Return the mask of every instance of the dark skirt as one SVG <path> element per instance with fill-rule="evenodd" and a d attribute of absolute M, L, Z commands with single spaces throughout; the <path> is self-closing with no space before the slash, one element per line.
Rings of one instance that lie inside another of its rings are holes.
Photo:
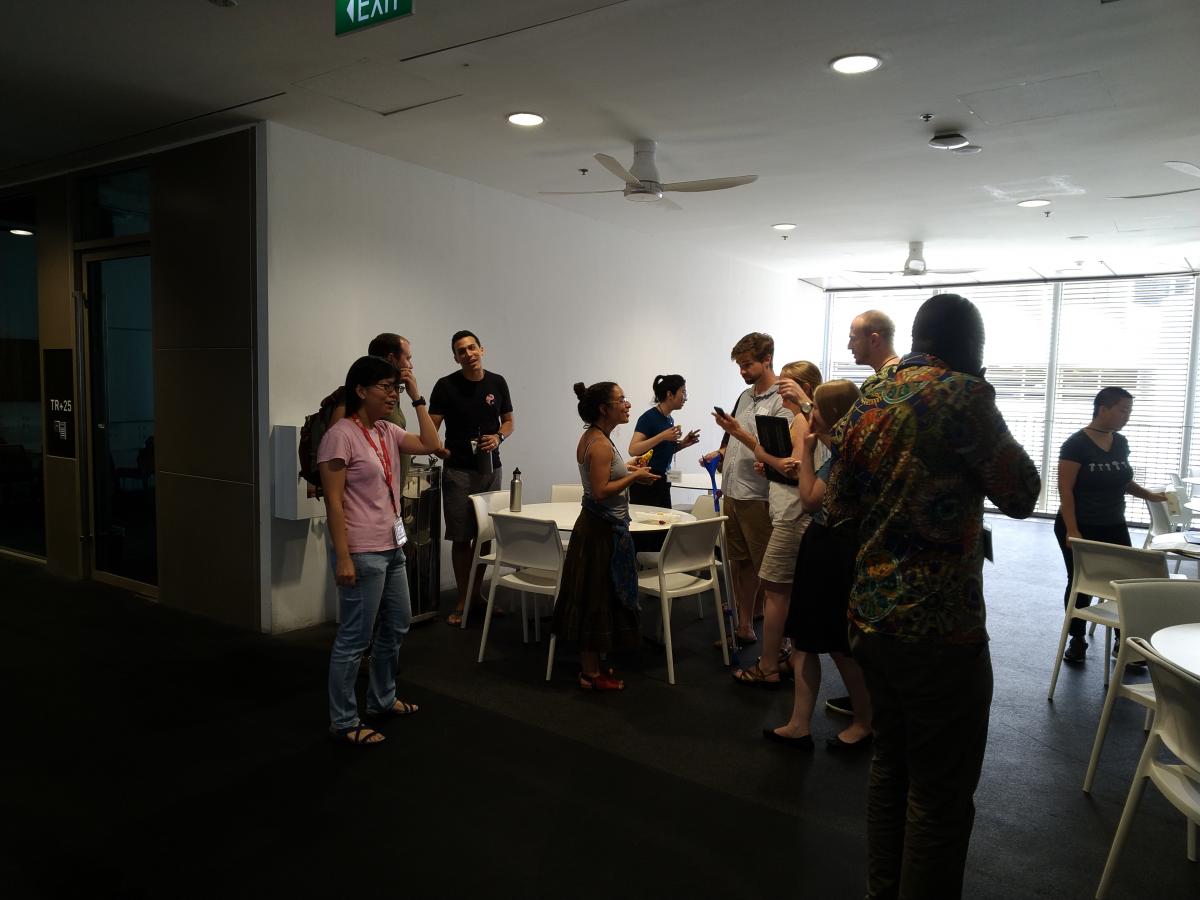
<path fill-rule="evenodd" d="M 850 591 L 853 583 L 858 546 L 856 531 L 852 528 L 833 529 L 812 522 L 804 533 L 798 553 L 790 604 L 783 633 L 792 640 L 794 649 L 815 653 L 849 653 L 848 634 L 848 607 Z"/>
<path fill-rule="evenodd" d="M 554 611 L 552 631 L 560 639 L 576 643 L 581 651 L 605 652 L 637 649 L 642 644 L 639 611 L 626 608 L 617 600 L 610 569 L 613 549 L 613 527 L 595 515 L 584 510 L 580 514 L 575 524 L 566 554 L 560 593 Z"/>

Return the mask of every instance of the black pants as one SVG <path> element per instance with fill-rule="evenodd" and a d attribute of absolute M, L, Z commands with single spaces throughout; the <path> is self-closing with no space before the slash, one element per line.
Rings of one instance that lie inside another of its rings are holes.
<path fill-rule="evenodd" d="M 873 710 L 874 749 L 868 784 L 867 824 L 869 857 L 868 900 L 936 900 L 961 897 L 963 875 L 975 811 L 973 796 L 980 777 L 986 744 L 993 684 L 988 644 L 950 644 L 901 640 L 880 634 L 868 634 L 850 626 L 850 647 L 865 676 Z"/>
<path fill-rule="evenodd" d="M 1079 528 L 1081 535 L 1084 539 L 1125 546 L 1131 546 L 1131 540 L 1127 526 L 1123 523 L 1115 525 L 1089 525 L 1080 523 Z M 1070 601 L 1070 589 L 1073 576 L 1072 554 L 1067 543 L 1065 522 L 1060 511 L 1056 516 L 1054 524 L 1054 532 L 1062 553 L 1067 574 L 1067 585 L 1064 592 L 1064 611 Z M 1072 637 L 1084 637 L 1086 625 L 1084 620 L 1076 618 L 1071 620 L 1069 632 Z M 1089 606 L 1092 600 L 1091 596 L 1080 593 L 1075 596 L 1075 607 L 1080 608 Z"/>
<path fill-rule="evenodd" d="M 630 504 L 655 506 L 668 509 L 672 508 L 671 495 L 671 487 L 664 474 L 660 480 L 648 485 L 633 483 L 629 487 Z M 666 536 L 665 530 L 646 533 L 634 533 L 633 540 L 636 552 L 656 553 L 660 551 Z"/>

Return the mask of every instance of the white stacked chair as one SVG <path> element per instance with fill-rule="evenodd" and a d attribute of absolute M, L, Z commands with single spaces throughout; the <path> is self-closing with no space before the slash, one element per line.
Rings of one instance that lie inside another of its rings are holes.
<path fill-rule="evenodd" d="M 1197 824 L 1200 820 L 1200 678 L 1174 665 L 1156 653 L 1148 641 L 1141 638 L 1130 638 L 1133 652 L 1148 662 L 1157 706 L 1154 723 L 1140 758 L 1110 850 L 1096 895 L 1097 900 L 1105 900 L 1111 887 L 1117 861 L 1133 824 L 1133 818 L 1147 782 L 1153 783 L 1170 803 L 1187 817 L 1187 854 L 1190 861 L 1197 861 Z M 1164 747 L 1181 761 L 1177 764 L 1159 761 L 1160 750 Z M 1143 891 L 1150 882 L 1144 880 L 1149 873 L 1144 872 L 1140 886 Z"/>
<path fill-rule="evenodd" d="M 1067 607 L 1065 611 L 1047 699 L 1052 702 L 1072 621 L 1077 618 L 1104 626 L 1106 630 L 1104 661 L 1104 684 L 1107 689 L 1109 682 L 1109 663 L 1113 628 L 1118 627 L 1119 619 L 1115 592 L 1110 582 L 1118 580 L 1168 577 L 1166 558 L 1162 553 L 1083 539 L 1069 538 L 1073 559 L 1073 575 Z M 1100 599 L 1100 603 L 1081 608 L 1074 606 L 1074 599 L 1077 592 Z"/>
<path fill-rule="evenodd" d="M 551 493 L 550 502 L 557 503 L 573 502 L 578 503 L 582 501 L 583 495 L 583 487 L 581 483 L 575 483 L 571 484 L 555 484 L 551 485 Z"/>
<path fill-rule="evenodd" d="M 502 586 L 519 591 L 521 595 L 521 611 L 524 642 L 528 642 L 528 617 L 526 611 L 526 595 L 550 596 L 553 604 L 559 593 L 565 556 L 555 521 L 530 518 L 499 511 L 492 514 L 496 540 L 496 567 L 510 567 L 516 570 L 493 578 L 490 587 L 477 662 L 483 661 L 492 618 L 497 587 Z M 540 620 L 535 599 L 534 605 L 535 639 L 540 640 Z"/>
<path fill-rule="evenodd" d="M 493 491 L 470 495 L 477 528 L 477 534 L 460 628 L 465 629 L 475 588 L 475 581 L 480 565 L 496 567 L 496 554 L 494 546 L 486 553 L 483 552 L 484 545 L 493 544 L 495 535 L 491 517 L 492 512 L 509 509 L 509 491 Z"/>
<path fill-rule="evenodd" d="M 680 597 L 697 596 L 710 590 L 714 592 L 717 608 L 721 608 L 721 590 L 715 557 L 715 549 L 726 517 L 720 517 L 671 525 L 661 551 L 658 568 L 641 572 L 638 579 L 639 592 L 659 597 L 669 683 L 675 684 L 675 677 L 670 613 L 672 601 Z M 724 616 L 717 615 L 718 629 L 724 654 L 725 665 L 729 663 Z"/>
<path fill-rule="evenodd" d="M 1091 792 L 1099 759 L 1117 698 L 1124 697 L 1147 708 L 1147 730 L 1156 706 L 1156 698 L 1152 684 L 1144 682 L 1124 682 L 1125 664 L 1142 660 L 1130 638 L 1149 638 L 1158 630 L 1174 625 L 1200 621 L 1200 582 L 1168 579 L 1114 580 L 1113 587 L 1117 598 L 1119 621 L 1122 638 L 1115 669 L 1116 675 L 1110 683 L 1095 739 L 1083 787 L 1084 792 Z"/>

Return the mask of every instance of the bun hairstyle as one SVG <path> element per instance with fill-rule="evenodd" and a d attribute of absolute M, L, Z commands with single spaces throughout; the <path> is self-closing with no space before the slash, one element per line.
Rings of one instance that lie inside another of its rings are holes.
<path fill-rule="evenodd" d="M 858 387 L 848 380 L 834 380 L 822 384 L 814 390 L 813 401 L 820 413 L 822 421 L 827 429 L 832 429 L 835 423 L 848 413 L 851 408 L 861 395 Z"/>
<path fill-rule="evenodd" d="M 572 386 L 578 399 L 577 410 L 580 417 L 585 424 L 593 426 L 600 418 L 603 405 L 611 400 L 613 388 L 617 386 L 615 382 L 601 382 L 586 386 L 581 382 L 577 382 Z"/>
<path fill-rule="evenodd" d="M 823 380 L 819 368 L 812 362 L 804 360 L 787 363 L 780 371 L 780 375 L 798 383 L 810 397 Z"/>
<path fill-rule="evenodd" d="M 685 380 L 682 375 L 674 374 L 667 375 L 659 375 L 654 379 L 652 387 L 655 402 L 661 402 L 666 399 L 668 394 L 678 392 L 685 384 Z"/>

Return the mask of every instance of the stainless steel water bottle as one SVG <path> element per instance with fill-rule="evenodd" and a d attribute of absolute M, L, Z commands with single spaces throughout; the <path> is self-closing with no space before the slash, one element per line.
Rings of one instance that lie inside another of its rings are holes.
<path fill-rule="evenodd" d="M 510 485 L 510 503 L 509 510 L 512 512 L 520 512 L 522 507 L 522 482 L 520 468 L 515 468 L 513 474 Z"/>

